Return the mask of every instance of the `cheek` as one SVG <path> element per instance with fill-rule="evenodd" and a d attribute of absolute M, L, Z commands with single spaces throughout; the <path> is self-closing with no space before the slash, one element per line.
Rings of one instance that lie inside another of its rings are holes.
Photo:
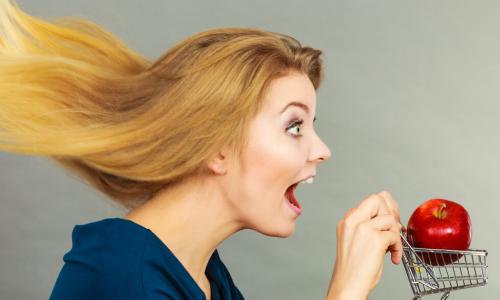
<path fill-rule="evenodd" d="M 282 193 L 293 181 L 297 179 L 298 174 L 302 169 L 306 161 L 304 151 L 297 140 L 285 136 L 285 138 L 277 142 L 277 139 L 269 140 L 260 139 L 249 146 L 246 158 L 246 172 L 249 186 L 252 190 L 249 192 L 258 193 L 257 197 L 264 197 L 271 196 L 275 197 L 277 192 Z"/>

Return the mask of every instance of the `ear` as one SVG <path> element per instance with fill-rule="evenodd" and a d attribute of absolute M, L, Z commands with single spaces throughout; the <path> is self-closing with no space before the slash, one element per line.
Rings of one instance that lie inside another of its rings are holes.
<path fill-rule="evenodd" d="M 207 165 L 207 168 L 215 174 L 218 175 L 223 175 L 227 173 L 228 158 L 226 154 L 227 153 L 220 151 L 222 152 L 217 153 L 211 160 L 210 159 Z"/>

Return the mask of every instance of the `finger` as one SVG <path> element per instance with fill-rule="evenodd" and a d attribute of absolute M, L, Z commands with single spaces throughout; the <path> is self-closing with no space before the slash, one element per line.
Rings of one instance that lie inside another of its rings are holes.
<path fill-rule="evenodd" d="M 343 240 L 343 243 L 341 243 L 337 242 L 337 246 L 340 246 L 341 244 L 346 245 L 350 245 L 350 243 L 352 239 L 353 238 L 352 233 L 356 228 L 358 224 L 357 221 L 353 221 L 352 214 L 355 212 L 356 208 L 350 208 L 345 214 L 343 218 L 337 224 L 337 241 Z"/>
<path fill-rule="evenodd" d="M 400 221 L 400 215 L 399 206 L 398 204 L 392 196 L 393 195 L 389 192 L 387 191 L 383 191 L 378 194 L 383 197 L 390 211 L 397 217 L 398 221 L 399 223 Z"/>
<path fill-rule="evenodd" d="M 380 231 L 387 231 L 389 230 L 395 233 L 399 234 L 400 230 L 401 230 L 402 226 L 393 214 L 387 214 L 383 215 L 379 215 L 373 218 L 366 222 L 371 228 Z"/>
<path fill-rule="evenodd" d="M 391 261 L 395 264 L 399 264 L 401 261 L 403 249 L 402 243 L 399 234 L 392 231 L 381 231 L 380 233 L 383 237 L 386 243 L 387 247 L 387 248 L 391 253 Z"/>
<path fill-rule="evenodd" d="M 350 217 L 354 212 L 356 209 L 357 208 L 350 208 L 344 215 L 344 219 L 346 219 Z"/>
<path fill-rule="evenodd" d="M 372 231 L 372 234 L 376 234 L 382 241 L 383 252 L 391 251 L 391 259 L 394 264 L 399 264 L 401 260 L 402 254 L 402 244 L 399 233 L 401 225 L 391 213 L 386 215 L 381 215 L 374 218 L 361 224 L 360 227 L 363 225 L 364 229 L 369 228 L 376 231 Z"/>
<path fill-rule="evenodd" d="M 379 215 L 385 215 L 391 213 L 384 198 L 378 194 L 373 194 L 360 203 L 356 208 L 351 214 L 349 218 L 352 223 L 358 224 L 371 219 Z"/>

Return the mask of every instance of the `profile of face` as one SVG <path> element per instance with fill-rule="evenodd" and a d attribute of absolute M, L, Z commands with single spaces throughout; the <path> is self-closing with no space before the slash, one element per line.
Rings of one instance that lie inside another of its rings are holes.
<path fill-rule="evenodd" d="M 316 166 L 329 158 L 331 154 L 329 149 L 315 132 L 313 123 L 315 118 L 316 100 L 316 93 L 313 85 L 307 75 L 297 72 L 293 72 L 272 81 L 260 111 L 250 123 L 247 134 L 248 142 L 241 156 L 234 159 L 232 163 L 228 165 L 224 180 L 227 197 L 244 228 L 255 230 L 263 234 L 271 236 L 286 237 L 292 234 L 295 228 L 295 221 L 302 211 L 299 203 L 291 204 L 296 200 L 293 194 L 296 184 L 316 175 Z"/>

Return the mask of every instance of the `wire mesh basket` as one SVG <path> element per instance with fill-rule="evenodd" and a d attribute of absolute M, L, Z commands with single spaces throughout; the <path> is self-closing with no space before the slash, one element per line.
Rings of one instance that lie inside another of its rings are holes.
<path fill-rule="evenodd" d="M 448 298 L 451 291 L 456 290 L 486 285 L 488 280 L 486 258 L 488 253 L 484 250 L 478 250 L 472 249 L 464 251 L 445 250 L 439 249 L 417 248 L 412 247 L 407 241 L 405 232 L 400 234 L 403 242 L 403 265 L 412 289 L 414 296 L 413 300 L 421 299 L 422 296 L 439 293 L 443 293 L 441 299 L 444 300 Z"/>

